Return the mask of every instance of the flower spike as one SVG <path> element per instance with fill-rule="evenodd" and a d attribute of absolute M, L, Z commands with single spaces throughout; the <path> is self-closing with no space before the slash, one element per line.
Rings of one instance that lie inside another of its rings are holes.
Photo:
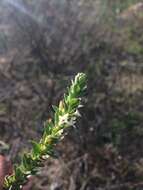
<path fill-rule="evenodd" d="M 64 99 L 60 102 L 58 107 L 54 106 L 53 105 L 54 115 L 53 119 L 50 119 L 45 122 L 43 135 L 39 142 L 32 141 L 33 148 L 32 149 L 30 153 L 27 153 L 23 155 L 22 160 L 20 165 L 15 167 L 14 171 L 12 175 L 6 177 L 4 183 L 4 189 L 9 190 L 18 190 L 22 189 L 22 187 L 28 180 L 29 176 L 36 174 L 39 168 L 43 166 L 43 161 L 49 157 L 56 157 L 55 153 L 54 148 L 57 143 L 62 139 L 64 138 L 64 132 L 66 128 L 70 127 L 75 125 L 77 117 L 81 116 L 78 110 L 81 106 L 82 108 L 81 102 L 81 98 L 86 88 L 86 75 L 82 73 L 80 73 L 76 75 L 74 80 L 72 80 L 72 83 L 68 90 L 67 94 L 64 95 Z"/>

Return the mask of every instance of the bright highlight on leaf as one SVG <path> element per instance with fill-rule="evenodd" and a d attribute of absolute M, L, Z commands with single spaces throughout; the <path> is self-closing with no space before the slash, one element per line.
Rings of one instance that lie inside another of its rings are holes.
<path fill-rule="evenodd" d="M 78 109 L 82 106 L 81 103 L 81 98 L 86 88 L 86 75 L 82 73 L 80 73 L 76 75 L 76 76 L 68 90 L 67 94 L 64 95 L 64 99 L 60 102 L 58 107 L 54 106 L 53 105 L 54 115 L 53 119 L 47 120 L 44 125 L 44 130 L 43 135 L 40 141 L 38 142 L 32 141 L 33 148 L 32 149 L 30 153 L 28 153 L 24 154 L 20 165 L 15 167 L 13 174 L 5 178 L 4 187 L 5 189 L 14 190 L 20 190 L 22 187 L 27 181 L 30 176 L 36 174 L 39 168 L 43 166 L 43 161 L 49 157 L 49 156 L 53 157 L 57 157 L 54 150 L 55 146 L 60 140 L 64 138 L 64 132 L 66 128 L 70 127 L 75 125 L 77 117 L 81 116 L 80 115 Z"/>

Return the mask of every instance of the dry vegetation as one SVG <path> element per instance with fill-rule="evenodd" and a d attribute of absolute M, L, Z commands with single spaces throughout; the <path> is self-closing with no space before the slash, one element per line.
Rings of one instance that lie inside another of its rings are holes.
<path fill-rule="evenodd" d="M 42 131 L 42 123 L 52 114 L 50 111 L 52 104 L 56 104 L 61 97 L 69 79 L 76 73 L 80 71 L 87 73 L 88 77 L 88 88 L 86 105 L 83 111 L 83 116 L 76 129 L 72 131 L 60 145 L 57 149 L 59 156 L 59 160 L 49 160 L 42 171 L 31 181 L 32 185 L 31 189 L 38 190 L 82 190 L 143 190 L 143 99 L 143 34 L 142 23 L 143 19 L 142 10 L 142 1 L 129 0 L 124 2 L 115 0 L 88 1 L 84 0 L 52 0 L 30 1 L 22 0 L 18 2 L 26 8 L 21 10 L 15 6 L 14 7 L 9 4 L 4 4 L 3 1 L 0 6 L 1 25 L 0 30 L 1 51 L 0 60 L 0 140 L 10 145 L 6 151 L 7 146 L 0 146 L 0 151 L 10 156 L 14 162 L 19 162 L 20 155 L 26 150 L 30 148 L 29 140 L 34 138 L 38 139 Z M 24 12 L 26 9 L 28 13 Z"/>

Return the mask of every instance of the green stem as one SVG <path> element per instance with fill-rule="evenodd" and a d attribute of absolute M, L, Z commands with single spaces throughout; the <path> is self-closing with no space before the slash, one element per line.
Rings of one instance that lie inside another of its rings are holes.
<path fill-rule="evenodd" d="M 4 183 L 4 187 L 5 189 L 14 190 L 18 190 L 22 189 L 22 186 L 27 182 L 29 177 L 36 174 L 39 168 L 43 166 L 43 161 L 49 157 L 56 157 L 54 149 L 56 144 L 63 138 L 64 138 L 64 132 L 66 128 L 70 127 L 75 125 L 76 119 L 76 118 L 80 116 L 79 111 L 78 113 L 78 108 L 81 107 L 81 98 L 86 87 L 86 75 L 82 73 L 80 73 L 76 75 L 76 76 L 70 87 L 68 90 L 67 94 L 64 95 L 64 99 L 60 102 L 58 107 L 54 106 L 53 105 L 54 113 L 54 118 L 49 120 L 45 122 L 43 135 L 39 142 L 34 142 L 36 141 L 32 141 L 33 147 L 30 153 L 27 153 L 23 155 L 22 160 L 20 165 L 15 167 L 14 171 L 12 175 L 6 177 Z"/>

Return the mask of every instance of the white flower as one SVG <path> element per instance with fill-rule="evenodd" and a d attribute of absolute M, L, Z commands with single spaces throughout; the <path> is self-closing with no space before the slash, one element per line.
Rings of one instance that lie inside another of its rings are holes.
<path fill-rule="evenodd" d="M 67 123 L 69 118 L 69 114 L 68 113 L 62 116 L 59 116 L 59 125 L 62 125 Z"/>
<path fill-rule="evenodd" d="M 81 115 L 79 111 L 77 109 L 75 112 L 75 116 L 81 117 Z"/>
<path fill-rule="evenodd" d="M 58 131 L 58 135 L 61 136 L 63 134 L 64 130 L 62 129 Z"/>
<path fill-rule="evenodd" d="M 49 155 L 43 155 L 42 158 L 43 159 L 45 160 L 49 158 Z"/>
<path fill-rule="evenodd" d="M 67 123 L 68 126 L 74 126 L 75 122 L 76 124 L 75 118 L 71 118 Z"/>
<path fill-rule="evenodd" d="M 65 124 L 69 126 L 73 126 L 74 125 L 76 121 L 75 122 L 76 118 L 77 117 L 73 117 L 69 118 L 69 114 L 68 113 L 62 116 L 59 116 L 59 125 L 64 125 Z M 77 114 L 76 111 L 75 113 Z"/>

